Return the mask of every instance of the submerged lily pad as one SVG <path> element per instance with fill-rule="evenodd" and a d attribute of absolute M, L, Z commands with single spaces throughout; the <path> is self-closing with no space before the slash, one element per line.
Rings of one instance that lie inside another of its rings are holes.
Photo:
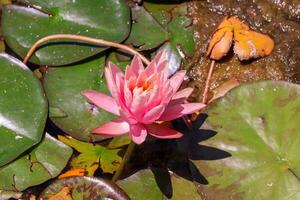
<path fill-rule="evenodd" d="M 0 133 L 1 137 L 0 144 L 0 167 L 13 160 L 23 152 L 39 142 L 43 136 L 47 113 L 47 102 L 45 98 L 43 90 L 39 81 L 25 65 L 15 58 L 4 53 L 0 54 Z"/>
<path fill-rule="evenodd" d="M 300 157 L 298 156 L 300 144 L 300 85 L 292 84 L 287 82 L 266 81 L 242 85 L 232 90 L 222 98 L 214 102 L 208 109 L 208 123 L 217 131 L 217 135 L 207 140 L 203 143 L 229 152 L 232 156 L 225 159 L 210 161 L 193 161 L 208 180 L 209 185 L 205 186 L 200 186 L 201 193 L 208 199 L 234 199 L 255 200 L 268 199 L 277 200 L 288 199 L 295 200 L 300 199 Z"/>
<path fill-rule="evenodd" d="M 104 56 L 103 58 L 92 60 L 92 61 L 81 64 L 64 67 L 54 68 L 48 68 L 43 81 L 46 94 L 48 98 L 51 110 L 49 111 L 58 110 L 65 114 L 64 116 L 55 116 L 53 112 L 50 115 L 51 120 L 60 128 L 74 138 L 87 141 L 95 141 L 103 139 L 103 136 L 90 134 L 91 130 L 92 130 L 112 119 L 114 116 L 107 112 L 98 108 L 93 105 L 88 103 L 86 98 L 81 93 L 81 91 L 89 89 L 97 90 L 101 92 L 108 93 L 105 80 L 101 78 L 103 72 L 104 62 Z"/>
<path fill-rule="evenodd" d="M 56 176 L 60 173 L 67 163 L 69 158 L 72 154 L 72 149 L 60 142 L 54 138 L 47 134 L 43 140 L 37 147 L 27 154 L 21 157 L 9 164 L 1 168 L 0 169 L 0 190 L 7 191 L 13 191 L 15 192 L 22 191 L 27 188 L 33 186 L 38 185 Z"/>
<path fill-rule="evenodd" d="M 73 177 L 71 178 L 62 179 L 56 181 L 46 188 L 41 195 L 42 199 L 47 199 L 56 194 L 64 187 L 70 187 L 72 190 L 71 195 L 74 200 L 82 200 L 86 199 L 91 200 L 108 199 L 125 200 L 130 200 L 126 193 L 115 184 L 111 182 L 104 179 L 87 177 Z"/>
<path fill-rule="evenodd" d="M 33 0 L 26 0 L 25 3 L 30 5 L 28 7 L 9 5 L 3 9 L 2 21 L 3 33 L 8 46 L 19 55 L 23 57 L 32 45 L 38 40 L 46 36 L 53 34 L 76 34 L 81 35 L 118 42 L 122 41 L 128 36 L 130 29 L 130 11 L 125 0 L 92 0 L 88 1 L 84 0 L 76 0 L 72 1 L 66 0 L 47 0 L 43 1 Z M 73 63 L 96 54 L 106 49 L 102 47 L 98 47 L 68 40 L 56 40 L 43 45 L 34 55 L 31 60 L 34 63 L 45 65 L 63 65 Z"/>

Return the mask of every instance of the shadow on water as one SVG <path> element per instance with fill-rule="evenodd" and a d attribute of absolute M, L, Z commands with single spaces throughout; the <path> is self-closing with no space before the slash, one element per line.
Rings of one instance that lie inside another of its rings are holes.
<path fill-rule="evenodd" d="M 212 161 L 227 158 L 231 156 L 228 152 L 212 147 L 200 144 L 200 143 L 213 137 L 217 134 L 214 130 L 200 129 L 200 128 L 208 116 L 203 114 L 193 123 L 193 129 L 189 130 L 181 120 L 174 121 L 174 128 L 184 133 L 183 137 L 177 140 L 157 140 L 150 138 L 150 142 L 144 144 L 135 150 L 135 155 L 130 158 L 132 158 L 129 164 L 124 177 L 123 178 L 127 177 L 142 169 L 150 168 L 154 176 L 158 186 L 162 192 L 166 197 L 171 198 L 173 194 L 172 181 L 172 176 L 180 177 L 190 181 L 193 181 L 204 185 L 208 184 L 208 181 L 195 165 L 192 161 L 208 160 Z"/>

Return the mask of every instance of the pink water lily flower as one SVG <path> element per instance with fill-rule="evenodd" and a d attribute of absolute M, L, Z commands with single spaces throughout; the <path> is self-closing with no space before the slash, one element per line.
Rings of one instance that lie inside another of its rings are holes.
<path fill-rule="evenodd" d="M 186 72 L 182 70 L 173 75 L 171 78 L 168 78 L 168 72 L 167 63 L 164 52 L 160 52 L 145 69 L 141 60 L 138 56 L 134 57 L 130 66 L 127 66 L 125 74 L 113 63 L 109 63 L 107 68 L 105 68 L 105 76 L 108 88 L 112 96 L 111 97 L 93 90 L 88 90 L 82 91 L 82 94 L 92 103 L 98 107 L 119 116 L 119 117 L 93 130 L 92 133 L 105 135 L 114 137 L 124 134 L 129 133 L 133 142 L 140 144 L 145 141 L 147 134 L 151 135 L 158 138 L 178 138 L 182 136 L 182 133 L 161 125 L 156 122 L 165 121 L 169 121 L 194 112 L 205 107 L 205 104 L 199 103 L 185 103 L 188 96 L 192 93 L 192 88 L 186 88 L 177 92 L 185 76 Z"/>

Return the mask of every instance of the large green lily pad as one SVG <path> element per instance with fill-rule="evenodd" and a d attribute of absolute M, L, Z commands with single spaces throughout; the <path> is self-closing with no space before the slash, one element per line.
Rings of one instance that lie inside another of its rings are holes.
<path fill-rule="evenodd" d="M 117 184 L 126 191 L 132 200 L 161 200 L 165 199 L 178 200 L 189 199 L 194 200 L 201 200 L 201 197 L 197 190 L 197 186 L 191 181 L 183 178 L 172 172 L 169 173 L 166 169 L 158 168 L 154 168 L 152 169 L 143 169 L 127 178 L 119 181 L 118 180 Z"/>
<path fill-rule="evenodd" d="M 0 190 L 7 191 L 13 191 L 15 192 L 22 191 L 27 188 L 33 186 L 38 185 L 56 176 L 60 173 L 67 163 L 69 158 L 72 154 L 72 149 L 61 142 L 50 136 L 47 133 L 43 140 L 37 147 L 27 154 L 21 157 L 9 164 L 1 168 L 0 169 Z"/>
<path fill-rule="evenodd" d="M 124 200 L 130 200 L 126 193 L 115 184 L 111 182 L 104 179 L 87 177 L 71 177 L 73 178 L 68 178 L 56 181 L 46 188 L 41 195 L 42 199 L 47 199 L 52 196 L 58 193 L 62 188 L 66 187 L 70 187 L 72 192 L 71 193 L 72 199 L 77 200 L 83 200 L 87 199 L 90 200 L 109 199 Z"/>
<path fill-rule="evenodd" d="M 125 179 L 118 181 L 117 183 L 121 188 L 125 190 L 132 200 L 158 200 L 163 199 L 163 195 L 159 188 L 157 184 L 153 173 L 148 169 L 143 169 L 145 170 L 141 170 L 138 172 Z"/>
<path fill-rule="evenodd" d="M 286 82 L 267 81 L 243 85 L 229 92 L 225 97 L 218 100 L 209 107 L 208 112 L 208 123 L 217 131 L 217 135 L 205 141 L 204 144 L 218 148 L 229 152 L 232 156 L 228 158 L 211 161 L 194 161 L 209 182 L 209 186 L 200 186 L 201 193 L 208 199 L 233 199 L 256 200 L 266 199 L 279 200 L 295 200 L 300 199 L 300 159 L 299 155 L 300 139 L 300 85 L 293 84 Z M 206 158 L 213 159 L 208 152 Z"/>
<path fill-rule="evenodd" d="M 31 46 L 39 39 L 52 34 L 76 34 L 118 42 L 123 41 L 128 36 L 130 29 L 130 11 L 125 0 L 88 0 L 75 0 L 71 1 L 67 0 L 47 0 L 43 1 L 35 0 L 27 0 L 23 2 L 29 3 L 29 7 L 10 5 L 6 6 L 3 10 L 2 21 L 3 32 L 7 45 L 19 55 L 23 57 Z M 96 54 L 104 50 L 106 48 L 65 40 L 61 40 L 47 43 L 35 53 L 31 61 L 38 64 L 49 65 L 63 65 L 73 63 Z"/>
<path fill-rule="evenodd" d="M 44 128 L 47 115 L 47 102 L 45 98 L 43 90 L 39 81 L 25 65 L 15 58 L 4 53 L 0 54 L 0 133 L 1 137 L 0 144 L 0 167 L 15 159 L 19 155 L 40 141 L 44 132 Z"/>
<path fill-rule="evenodd" d="M 80 140 L 91 141 L 102 140 L 103 136 L 90 134 L 91 130 L 92 130 L 112 119 L 113 115 L 88 103 L 87 99 L 81 94 L 81 91 L 89 89 L 97 90 L 108 94 L 109 93 L 107 89 L 105 80 L 101 78 L 103 72 L 104 62 L 104 57 L 94 60 L 81 64 L 64 67 L 49 68 L 45 76 L 43 81 L 46 94 L 51 108 L 56 108 L 65 113 L 66 117 L 60 116 L 56 117 L 52 115 L 51 119 L 57 126 L 70 135 Z"/>

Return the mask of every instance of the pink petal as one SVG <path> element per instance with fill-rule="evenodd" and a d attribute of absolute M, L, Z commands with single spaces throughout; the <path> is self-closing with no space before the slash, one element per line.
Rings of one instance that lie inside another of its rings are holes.
<path fill-rule="evenodd" d="M 125 103 L 128 108 L 131 104 L 133 99 L 132 93 L 128 87 L 127 81 L 124 86 L 124 93 Z"/>
<path fill-rule="evenodd" d="M 136 86 L 138 87 L 142 87 L 145 82 L 146 78 L 147 80 L 147 75 L 143 72 L 141 72 L 138 76 L 138 77 L 136 81 Z"/>
<path fill-rule="evenodd" d="M 168 105 L 165 110 L 165 111 L 159 119 L 159 120 L 164 121 L 169 121 L 180 117 L 184 115 L 193 113 L 205 107 L 207 105 L 200 103 L 189 103 L 185 104 L 175 105 L 170 106 Z"/>
<path fill-rule="evenodd" d="M 126 121 L 130 124 L 134 124 L 138 123 L 136 119 L 130 114 L 131 113 L 126 110 L 122 109 L 121 111 L 120 109 L 120 116 L 124 118 L 125 120 L 126 118 Z"/>
<path fill-rule="evenodd" d="M 140 120 L 142 120 L 142 118 L 144 114 L 147 110 L 147 105 L 146 103 L 149 98 L 150 94 L 152 94 L 147 91 L 144 91 L 140 88 L 135 88 L 133 92 L 133 98 L 132 103 L 129 109 L 130 109 L 131 112 L 135 119 Z"/>
<path fill-rule="evenodd" d="M 179 88 L 183 81 L 184 77 L 186 73 L 186 71 L 184 70 L 182 70 L 173 75 L 170 79 L 171 86 L 173 89 L 174 95 L 176 91 L 177 92 Z"/>
<path fill-rule="evenodd" d="M 114 136 L 122 135 L 129 132 L 130 128 L 128 123 L 122 118 L 121 117 L 112 120 L 101 126 L 93 130 L 92 133 L 96 134 L 100 134 Z"/>
<path fill-rule="evenodd" d="M 130 128 L 130 134 L 132 141 L 136 143 L 136 144 L 140 144 L 144 142 L 146 138 L 147 134 L 147 130 L 146 129 L 142 124 L 138 123 L 139 124 L 131 125 Z"/>
<path fill-rule="evenodd" d="M 150 76 L 154 73 L 159 71 L 157 71 L 157 66 L 161 64 L 166 58 L 165 53 L 165 51 L 160 51 L 154 58 L 148 66 L 146 67 L 145 72 L 148 75 L 146 76 Z"/>
<path fill-rule="evenodd" d="M 123 72 L 114 64 L 111 62 L 108 63 L 108 68 L 111 75 L 113 81 L 116 82 L 116 77 L 117 75 L 122 76 L 123 76 Z"/>
<path fill-rule="evenodd" d="M 117 98 L 118 96 L 118 89 L 116 85 L 116 77 L 119 76 L 123 76 L 123 74 L 121 70 L 115 65 L 109 61 L 107 69 L 106 67 L 105 70 L 105 76 L 108 88 L 111 94 L 114 98 Z"/>
<path fill-rule="evenodd" d="M 154 85 L 154 86 L 151 92 L 147 102 L 147 110 L 149 110 L 156 106 L 160 103 L 161 99 L 161 97 L 159 91 L 158 85 Z"/>
<path fill-rule="evenodd" d="M 186 88 L 182 90 L 181 90 L 176 93 L 175 94 L 172 98 L 172 100 L 177 99 L 185 98 L 189 97 L 193 90 L 193 88 Z"/>
<path fill-rule="evenodd" d="M 166 60 L 166 52 L 167 51 L 163 50 L 159 52 L 158 52 L 153 59 L 153 62 L 154 60 L 157 64 L 158 65 L 159 65 Z"/>
<path fill-rule="evenodd" d="M 126 80 L 130 80 L 128 79 L 133 76 L 136 77 L 138 76 L 140 72 L 144 70 L 144 67 L 142 62 L 139 56 L 137 55 L 135 55 L 131 63 L 131 65 L 126 67 L 125 76 Z"/>
<path fill-rule="evenodd" d="M 193 89 L 191 88 L 186 88 L 178 92 L 173 96 L 171 101 L 168 103 L 168 107 L 174 106 L 177 105 L 184 104 L 187 99 L 188 96 L 192 93 Z"/>
<path fill-rule="evenodd" d="M 163 139 L 175 138 L 179 138 L 183 136 L 183 134 L 177 131 L 161 125 L 157 124 L 149 124 L 151 125 L 146 125 L 147 129 L 149 134 L 155 137 Z"/>
<path fill-rule="evenodd" d="M 98 107 L 103 109 L 114 114 L 119 115 L 119 107 L 115 100 L 111 97 L 93 90 L 85 90 L 80 93 L 85 96 L 90 102 L 94 104 Z"/>
<path fill-rule="evenodd" d="M 159 105 L 155 107 L 154 108 L 147 112 L 143 118 L 143 122 L 144 124 L 148 124 L 152 123 L 158 119 L 162 114 L 164 111 L 164 106 L 160 105 Z"/>
<path fill-rule="evenodd" d="M 168 81 L 166 81 L 162 87 L 163 88 L 161 92 L 161 96 L 163 97 L 161 101 L 161 104 L 167 105 L 170 101 L 172 99 L 173 95 L 176 92 L 174 92 L 172 87 L 170 86 L 170 82 Z"/>

